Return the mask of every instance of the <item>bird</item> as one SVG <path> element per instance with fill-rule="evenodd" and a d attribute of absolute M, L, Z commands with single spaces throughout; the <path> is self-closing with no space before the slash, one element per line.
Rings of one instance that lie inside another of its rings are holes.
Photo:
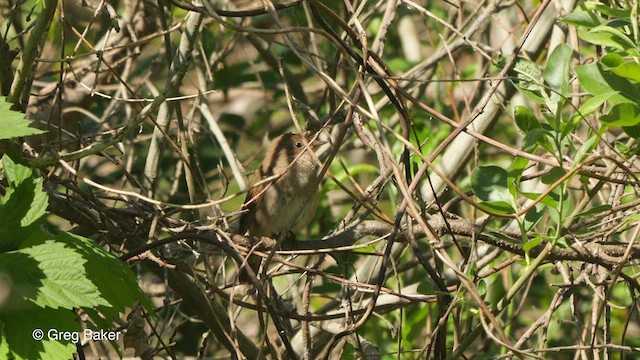
<path fill-rule="evenodd" d="M 296 216 L 297 212 L 301 212 L 294 222 L 289 228 L 290 232 L 296 232 L 306 227 L 313 217 L 316 211 L 318 200 L 318 174 L 319 164 L 310 152 L 317 149 L 326 142 L 317 140 L 310 144 L 310 148 L 305 147 L 305 143 L 302 135 L 291 133 L 285 133 L 274 140 L 260 165 L 247 194 L 242 209 L 246 211 L 240 216 L 238 233 L 244 235 L 278 238 Z M 257 273 L 262 259 L 257 256 L 250 256 L 247 260 L 247 264 Z M 239 275 L 239 284 L 250 284 L 250 277 L 246 269 L 241 269 Z"/>

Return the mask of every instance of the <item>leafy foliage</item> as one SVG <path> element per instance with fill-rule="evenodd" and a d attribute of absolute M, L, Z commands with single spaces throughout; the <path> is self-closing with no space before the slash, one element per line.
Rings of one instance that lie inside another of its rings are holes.
<path fill-rule="evenodd" d="M 80 334 L 82 330 L 73 309 L 96 308 L 107 318 L 113 319 L 136 301 L 141 301 L 148 311 L 153 312 L 151 304 L 138 287 L 135 279 L 123 263 L 95 245 L 89 239 L 62 232 L 55 236 L 42 229 L 41 224 L 45 217 L 48 198 L 42 187 L 42 178 L 34 178 L 29 167 L 14 161 L 6 154 L 2 159 L 2 166 L 9 185 L 5 194 L 0 200 L 0 213 L 5 221 L 0 224 L 0 245 L 3 250 L 0 254 L 0 288 L 4 289 L 4 294 L 0 302 L 0 322 L 3 326 L 0 338 L 4 353 L 19 359 L 48 358 L 70 358 L 77 349 L 70 339 L 55 338 L 55 334 L 64 332 Z M 44 331 L 44 338 L 39 341 L 33 335 L 37 329 Z"/>
<path fill-rule="evenodd" d="M 9 139 L 22 136 L 26 136 L 40 134 L 44 133 L 44 131 L 30 127 L 31 121 L 25 119 L 24 114 L 10 109 L 11 103 L 7 103 L 5 96 L 0 96 L 0 140 L 5 139 Z"/>

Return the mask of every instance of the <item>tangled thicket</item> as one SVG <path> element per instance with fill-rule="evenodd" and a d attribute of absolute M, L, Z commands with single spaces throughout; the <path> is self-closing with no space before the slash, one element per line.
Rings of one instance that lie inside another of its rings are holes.
<path fill-rule="evenodd" d="M 31 166 L 41 170 L 50 200 L 49 224 L 92 239 L 131 266 L 138 275 L 141 287 L 156 305 L 158 317 L 141 324 L 145 312 L 135 307 L 118 326 L 149 340 L 118 345 L 141 355 L 270 358 L 498 358 L 598 356 L 639 351 L 637 262 L 640 257 L 637 144 L 638 124 L 638 5 L 537 1 L 430 2 L 405 0 L 324 2 L 316 0 L 203 2 L 130 0 L 120 1 L 18 1 L 3 7 L 2 54 L 7 60 L 21 51 L 11 66 L 0 66 L 3 94 L 47 133 L 26 139 L 23 150 Z M 321 157 L 326 164 L 318 213 L 306 231 L 293 239 L 249 238 L 232 232 L 252 171 L 264 152 L 264 140 L 286 131 L 300 132 L 306 126 L 322 132 L 332 145 Z M 251 251 L 267 260 L 252 287 L 236 286 L 238 268 Z M 87 346 L 86 353 L 113 350 Z M 28 17 L 33 6 L 40 11 L 36 18 Z"/>

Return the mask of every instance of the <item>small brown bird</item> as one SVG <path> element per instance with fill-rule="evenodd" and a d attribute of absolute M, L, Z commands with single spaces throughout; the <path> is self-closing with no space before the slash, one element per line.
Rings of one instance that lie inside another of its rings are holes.
<path fill-rule="evenodd" d="M 280 235 L 294 218 L 298 210 L 302 211 L 289 229 L 293 232 L 301 230 L 310 222 L 316 211 L 318 196 L 318 187 L 317 174 L 319 166 L 304 144 L 302 135 L 287 133 L 275 139 L 260 166 L 245 200 L 243 207 L 247 212 L 243 213 L 240 219 L 238 233 L 254 236 L 264 236 L 276 238 Z M 251 256 L 247 261 L 249 266 L 257 273 L 261 260 L 258 256 Z M 239 277 L 240 283 L 245 284 L 250 283 L 250 277 L 246 271 L 241 270 Z M 325 142 L 316 141 L 310 146 L 314 151 Z M 264 182 L 261 181 L 276 176 L 273 180 Z"/>

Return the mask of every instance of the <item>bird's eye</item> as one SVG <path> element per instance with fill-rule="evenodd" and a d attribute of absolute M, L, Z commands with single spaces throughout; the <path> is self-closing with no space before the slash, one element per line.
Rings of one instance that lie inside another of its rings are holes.
<path fill-rule="evenodd" d="M 300 141 L 296 142 L 295 141 L 295 145 L 297 148 L 301 148 L 303 144 L 301 143 L 303 142 L 298 142 Z"/>

